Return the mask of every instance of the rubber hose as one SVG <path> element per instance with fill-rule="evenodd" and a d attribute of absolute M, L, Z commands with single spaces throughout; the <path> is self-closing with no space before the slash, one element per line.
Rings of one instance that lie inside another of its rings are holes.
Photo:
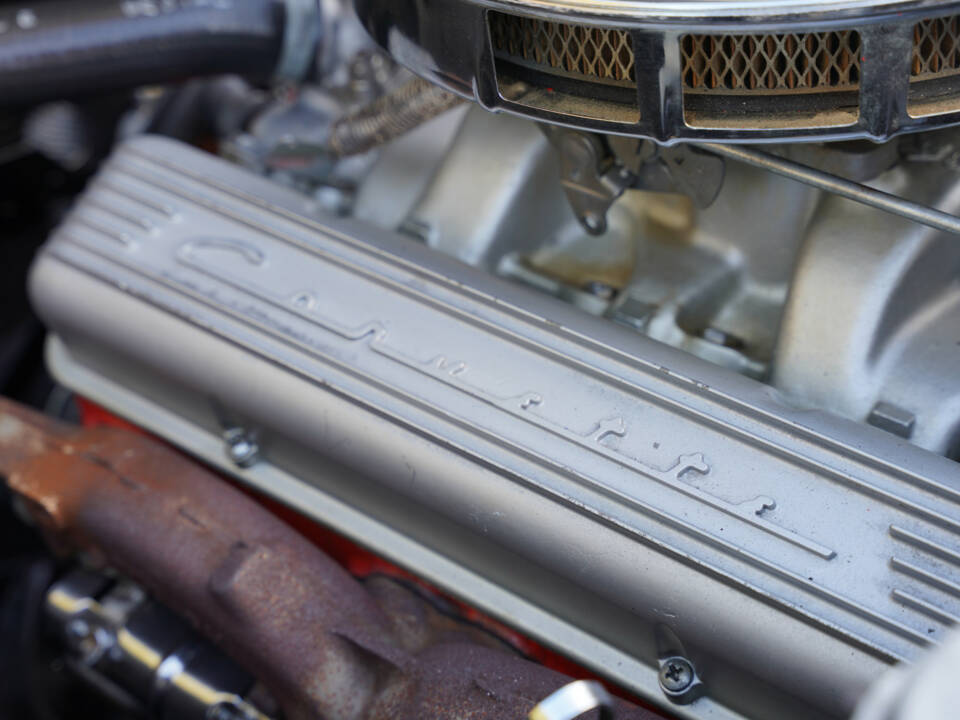
<path fill-rule="evenodd" d="M 269 77 L 277 66 L 282 47 L 286 12 L 282 0 L 52 0 L 0 8 L 0 106 L 20 106 L 169 82 L 202 75 L 233 73 L 257 79 Z"/>

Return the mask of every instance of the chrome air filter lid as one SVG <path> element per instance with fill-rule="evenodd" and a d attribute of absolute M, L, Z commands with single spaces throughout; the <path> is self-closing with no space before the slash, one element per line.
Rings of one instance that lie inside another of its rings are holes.
<path fill-rule="evenodd" d="M 658 2 L 651 0 L 356 0 L 358 14 L 378 41 L 412 70 L 493 110 L 505 110 L 544 121 L 600 131 L 649 137 L 665 143 L 685 139 L 753 141 L 795 139 L 887 138 L 898 133 L 960 122 L 960 2 L 875 2 L 827 0 Z"/>

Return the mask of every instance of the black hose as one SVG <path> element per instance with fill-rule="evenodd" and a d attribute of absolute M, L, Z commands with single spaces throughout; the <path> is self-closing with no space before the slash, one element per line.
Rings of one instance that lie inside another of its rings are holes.
<path fill-rule="evenodd" d="M 285 12 L 282 0 L 50 0 L 0 8 L 0 106 L 16 106 L 168 82 L 203 75 L 233 73 L 266 80 L 276 68 L 283 44 Z"/>

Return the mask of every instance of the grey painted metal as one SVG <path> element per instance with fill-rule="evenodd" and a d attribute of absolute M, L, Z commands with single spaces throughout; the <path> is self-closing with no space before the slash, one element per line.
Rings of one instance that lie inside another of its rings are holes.
<path fill-rule="evenodd" d="M 700 145 L 710 152 L 754 166 L 871 207 L 912 220 L 918 223 L 955 234 L 960 234 L 960 218 L 950 214 L 862 184 L 847 180 L 788 159 L 783 158 L 747 147 L 714 143 L 708 143 Z"/>
<path fill-rule="evenodd" d="M 932 451 L 960 458 L 960 287 L 960 243 L 957 236 L 877 211 L 841 198 L 826 196 L 807 228 L 797 261 L 778 339 L 772 377 L 773 384 L 801 402 L 862 421 L 871 422 Z M 949 163 L 905 163 L 872 181 L 879 190 L 960 214 L 960 191 L 956 171 Z"/>
<path fill-rule="evenodd" d="M 657 659 L 676 654 L 663 637 L 676 637 L 703 680 L 705 696 L 674 710 L 684 717 L 842 717 L 885 664 L 921 655 L 960 614 L 960 472 L 956 463 L 900 442 L 882 431 L 818 413 L 793 409 L 776 391 L 548 299 L 491 278 L 393 234 L 346 221 L 318 218 L 306 199 L 192 149 L 156 138 L 141 138 L 120 148 L 43 252 L 30 277 L 34 304 L 66 346 L 56 369 L 66 382 L 141 421 L 144 406 L 162 409 L 172 424 L 153 418 L 152 427 L 176 443 L 197 447 L 185 428 L 200 427 L 200 437 L 220 437 L 225 412 L 257 432 L 262 460 L 238 476 L 333 524 L 348 524 L 317 502 L 316 487 L 356 507 L 352 519 L 377 516 L 489 582 L 457 588 L 468 601 L 496 586 L 581 633 L 551 637 L 551 645 L 580 657 L 591 655 L 580 642 L 589 637 L 635 660 L 630 687 L 661 703 Z M 541 615 L 506 616 L 507 621 L 542 638 Z M 283 490 L 273 485 L 271 471 L 287 478 Z M 214 462 L 227 463 L 218 439 Z"/>

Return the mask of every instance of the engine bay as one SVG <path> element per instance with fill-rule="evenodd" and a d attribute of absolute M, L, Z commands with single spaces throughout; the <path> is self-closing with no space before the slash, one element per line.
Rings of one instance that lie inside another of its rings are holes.
<path fill-rule="evenodd" d="M 522 0 L 48 0 L 30 7 L 0 6 L 0 87 L 9 143 L 0 153 L 0 179 L 9 186 L 11 299 L 4 318 L 0 450 L 11 573 L 0 573 L 0 626 L 20 638 L 0 658 L 19 688 L 0 696 L 0 716 L 50 719 L 93 716 L 240 720 L 402 718 L 609 718 L 934 720 L 951 717 L 960 593 L 960 101 L 960 9 L 948 2 L 667 3 Z"/>

